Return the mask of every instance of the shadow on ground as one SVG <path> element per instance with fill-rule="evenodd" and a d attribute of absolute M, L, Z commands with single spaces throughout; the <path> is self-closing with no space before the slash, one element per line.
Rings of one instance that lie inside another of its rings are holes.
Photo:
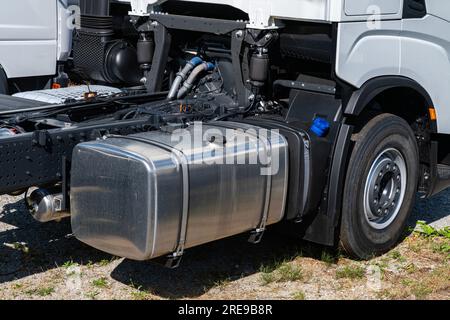
<path fill-rule="evenodd" d="M 299 254 L 319 260 L 324 250 L 331 256 L 338 256 L 336 251 L 301 241 L 285 234 L 277 228 L 269 231 L 260 245 L 254 245 L 247 243 L 247 235 L 242 235 L 189 250 L 186 255 L 179 269 L 171 270 L 152 262 L 136 262 L 125 260 L 116 267 L 110 276 L 115 280 L 128 285 L 140 288 L 164 298 L 191 298 L 200 296 L 210 288 L 224 281 L 229 281 L 257 273 L 261 266 L 291 259 Z M 95 250 L 81 243 L 71 236 L 70 221 L 64 221 L 60 223 L 39 224 L 28 215 L 22 201 L 3 206 L 0 216 L 0 224 L 8 226 L 0 228 L 0 284 L 50 270 L 62 265 L 69 260 L 82 265 L 91 262 L 95 263 L 112 257 Z M 450 208 L 450 192 L 445 192 L 430 200 L 418 200 L 410 224 L 414 225 L 418 219 L 431 223 L 449 216 Z M 28 248 L 28 253 L 22 252 Z M 25 244 L 23 249 L 21 243 Z"/>
<path fill-rule="evenodd" d="M 65 220 L 59 223 L 54 222 L 46 224 L 41 224 L 35 221 L 28 213 L 23 201 L 4 205 L 0 215 L 0 284 L 29 276 L 37 273 L 41 273 L 58 267 L 69 261 L 81 264 L 88 263 L 89 261 L 96 262 L 109 257 L 109 256 L 93 249 L 79 242 L 71 235 L 70 220 Z"/>

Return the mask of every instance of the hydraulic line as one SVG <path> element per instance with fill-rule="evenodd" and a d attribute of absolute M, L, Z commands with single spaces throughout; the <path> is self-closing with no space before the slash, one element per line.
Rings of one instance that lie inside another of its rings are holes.
<path fill-rule="evenodd" d="M 168 100 L 174 100 L 177 96 L 178 91 L 183 82 L 189 75 L 192 70 L 204 62 L 203 61 L 200 57 L 195 57 L 189 61 L 182 70 L 177 75 L 170 89 L 168 96 L 167 95 Z"/>
<path fill-rule="evenodd" d="M 201 74 L 205 72 L 212 71 L 215 69 L 215 65 L 212 63 L 207 63 L 205 62 L 195 68 L 192 72 L 188 78 L 184 83 L 183 86 L 178 92 L 177 98 L 180 99 L 184 98 L 192 89 L 195 83 L 201 75 Z"/>

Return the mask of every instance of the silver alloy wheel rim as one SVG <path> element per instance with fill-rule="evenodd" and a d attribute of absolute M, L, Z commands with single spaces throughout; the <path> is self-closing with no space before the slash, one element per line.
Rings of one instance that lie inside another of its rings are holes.
<path fill-rule="evenodd" d="M 382 230 L 390 226 L 397 216 L 402 206 L 406 191 L 407 183 L 407 170 L 406 163 L 403 156 L 397 149 L 389 148 L 380 153 L 380 154 L 373 163 L 370 170 L 366 181 L 364 193 L 364 211 L 366 219 L 371 227 L 378 230 Z"/>

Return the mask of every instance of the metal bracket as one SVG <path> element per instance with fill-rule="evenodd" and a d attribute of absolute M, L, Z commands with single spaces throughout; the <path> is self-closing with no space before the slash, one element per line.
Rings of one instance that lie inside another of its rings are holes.
<path fill-rule="evenodd" d="M 45 130 L 38 130 L 40 131 L 35 131 L 33 134 L 33 138 L 32 143 L 35 145 L 39 145 L 39 146 L 44 148 L 48 147 L 51 142 L 51 140 L 49 132 Z"/>
<path fill-rule="evenodd" d="M 162 85 L 167 64 L 171 45 L 172 39 L 171 35 L 166 27 L 159 23 L 155 21 L 149 22 L 138 28 L 140 32 L 154 31 L 155 50 L 154 57 L 152 62 L 152 66 L 150 70 L 145 72 L 146 83 L 145 84 L 148 93 L 154 93 L 158 92 L 162 90 Z"/>
<path fill-rule="evenodd" d="M 174 269 L 178 268 L 181 264 L 182 259 L 184 255 L 184 245 L 180 247 L 179 247 L 178 251 L 168 256 L 167 255 L 167 260 L 165 264 L 165 267 L 170 269 Z"/>
<path fill-rule="evenodd" d="M 163 25 L 167 28 L 172 29 L 210 33 L 222 35 L 227 34 L 239 29 L 246 29 L 246 23 L 244 22 L 235 21 L 220 19 L 205 18 L 203 17 L 168 14 L 160 13 L 153 13 L 148 16 L 150 20 L 155 21 Z"/>
<path fill-rule="evenodd" d="M 238 101 L 240 106 L 245 108 L 249 104 L 248 98 L 250 95 L 250 91 L 246 87 L 243 78 L 243 71 L 241 58 L 242 50 L 246 32 L 245 30 L 240 30 L 233 32 L 231 41 L 232 63 L 234 74 L 234 78 L 236 86 L 237 95 Z"/>
<path fill-rule="evenodd" d="M 257 244 L 261 243 L 262 240 L 265 232 L 267 230 L 264 228 L 262 229 L 257 229 L 252 232 L 250 237 L 248 241 L 248 242 L 253 244 Z"/>

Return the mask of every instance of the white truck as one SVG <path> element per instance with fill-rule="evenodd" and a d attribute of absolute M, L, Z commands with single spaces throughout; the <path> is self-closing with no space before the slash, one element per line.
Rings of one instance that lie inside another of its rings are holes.
<path fill-rule="evenodd" d="M 0 96 L 0 194 L 26 194 L 26 202 L 37 221 L 46 222 L 70 216 L 74 234 L 79 240 L 108 253 L 137 260 L 167 257 L 168 266 L 177 267 L 186 249 L 249 231 L 251 242 L 259 243 L 269 225 L 282 224 L 301 238 L 331 247 L 339 245 L 356 258 L 367 258 L 390 250 L 401 238 L 417 194 L 428 198 L 450 186 L 450 4 L 441 0 L 209 0 L 174 1 L 170 0 L 93 1 L 17 0 L 0 11 L 0 89 L 5 94 Z M 58 82 L 64 74 L 70 84 Z"/>

